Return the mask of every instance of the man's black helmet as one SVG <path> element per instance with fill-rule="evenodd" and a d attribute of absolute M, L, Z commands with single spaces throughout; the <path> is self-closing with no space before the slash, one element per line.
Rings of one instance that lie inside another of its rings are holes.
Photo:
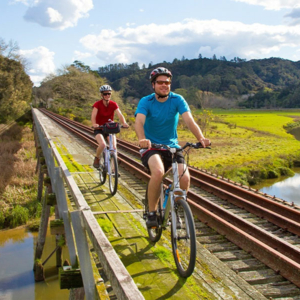
<path fill-rule="evenodd" d="M 151 83 L 159 76 L 161 75 L 165 75 L 171 78 L 169 79 L 172 79 L 172 73 L 167 69 L 163 67 L 159 67 L 155 69 L 151 72 L 151 73 L 149 78 Z"/>

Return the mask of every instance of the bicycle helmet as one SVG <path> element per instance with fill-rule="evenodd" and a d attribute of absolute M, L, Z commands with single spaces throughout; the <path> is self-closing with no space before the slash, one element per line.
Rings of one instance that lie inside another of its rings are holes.
<path fill-rule="evenodd" d="M 112 91 L 112 88 L 108 85 L 104 85 L 100 87 L 99 90 L 102 94 L 104 92 L 107 91 Z"/>
<path fill-rule="evenodd" d="M 159 67 L 155 69 L 151 72 L 151 73 L 149 78 L 151 83 L 159 76 L 161 75 L 165 75 L 171 78 L 169 79 L 172 79 L 172 73 L 167 69 L 163 67 Z"/>

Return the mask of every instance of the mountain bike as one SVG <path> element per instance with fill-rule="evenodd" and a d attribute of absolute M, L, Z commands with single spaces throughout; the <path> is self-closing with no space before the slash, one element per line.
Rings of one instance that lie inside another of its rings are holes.
<path fill-rule="evenodd" d="M 94 129 L 102 129 L 104 133 L 108 134 L 109 140 L 108 145 L 106 145 L 102 154 L 102 158 L 100 158 L 99 176 L 100 182 L 103 185 L 106 181 L 108 175 L 109 181 L 109 188 L 112 195 L 115 195 L 117 191 L 119 173 L 118 172 L 118 168 L 116 150 L 113 146 L 113 138 L 114 134 L 120 132 L 120 128 L 124 128 L 119 123 L 110 121 Z"/>
<path fill-rule="evenodd" d="M 161 144 L 152 144 L 151 148 L 160 149 L 165 149 L 169 150 L 172 156 L 172 166 L 164 175 L 161 184 L 161 190 L 157 212 L 159 226 L 154 228 L 148 228 L 149 239 L 153 242 L 157 242 L 161 238 L 162 230 L 167 228 L 167 226 L 171 226 L 171 236 L 172 250 L 177 269 L 180 275 L 185 278 L 190 276 L 193 272 L 196 260 L 196 237 L 194 221 L 192 213 L 187 201 L 187 196 L 186 191 L 180 188 L 180 177 L 178 174 L 178 166 L 176 160 L 176 153 L 189 147 L 197 149 L 203 146 L 199 143 L 195 144 L 191 143 L 187 143 L 181 148 L 170 148 L 169 146 Z M 147 186 L 144 206 L 145 205 L 144 218 L 146 221 L 149 210 L 148 203 L 148 184 Z M 169 187 L 165 188 L 163 181 L 170 174 L 172 174 L 173 180 Z"/>

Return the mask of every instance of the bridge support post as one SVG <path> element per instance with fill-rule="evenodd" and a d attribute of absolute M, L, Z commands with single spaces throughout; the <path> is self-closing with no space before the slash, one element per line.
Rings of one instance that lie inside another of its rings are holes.
<path fill-rule="evenodd" d="M 43 270 L 41 270 L 42 266 L 41 261 L 40 262 L 42 255 L 44 246 L 46 238 L 48 222 L 50 213 L 50 208 L 51 207 L 46 204 L 47 189 L 45 189 L 45 195 L 43 199 L 42 208 L 41 220 L 39 230 L 38 239 L 36 247 L 34 263 L 35 280 L 38 281 L 43 281 L 44 277 Z"/>
<path fill-rule="evenodd" d="M 81 211 L 71 211 L 71 216 L 75 237 L 78 253 L 80 263 L 80 267 L 83 281 L 86 300 L 91 300 L 95 299 L 95 293 L 96 289 L 94 280 L 93 271 L 87 237 L 84 228 L 81 213 Z"/>
<path fill-rule="evenodd" d="M 85 295 L 84 288 L 82 287 L 83 288 L 71 289 L 70 288 L 69 299 L 70 300 L 83 300 Z"/>

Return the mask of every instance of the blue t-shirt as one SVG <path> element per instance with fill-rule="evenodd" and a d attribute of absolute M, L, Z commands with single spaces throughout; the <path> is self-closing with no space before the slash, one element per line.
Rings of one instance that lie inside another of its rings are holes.
<path fill-rule="evenodd" d="M 145 137 L 153 143 L 161 144 L 165 144 L 171 147 L 175 147 L 179 148 L 178 142 L 177 127 L 179 119 L 179 114 L 181 115 L 185 112 L 189 112 L 190 110 L 188 105 L 184 98 L 180 95 L 172 92 L 170 92 L 168 99 L 164 102 L 160 102 L 156 100 L 154 93 L 150 95 L 143 97 L 139 102 L 135 113 L 135 117 L 139 113 L 144 114 L 146 118 L 144 126 Z"/>

